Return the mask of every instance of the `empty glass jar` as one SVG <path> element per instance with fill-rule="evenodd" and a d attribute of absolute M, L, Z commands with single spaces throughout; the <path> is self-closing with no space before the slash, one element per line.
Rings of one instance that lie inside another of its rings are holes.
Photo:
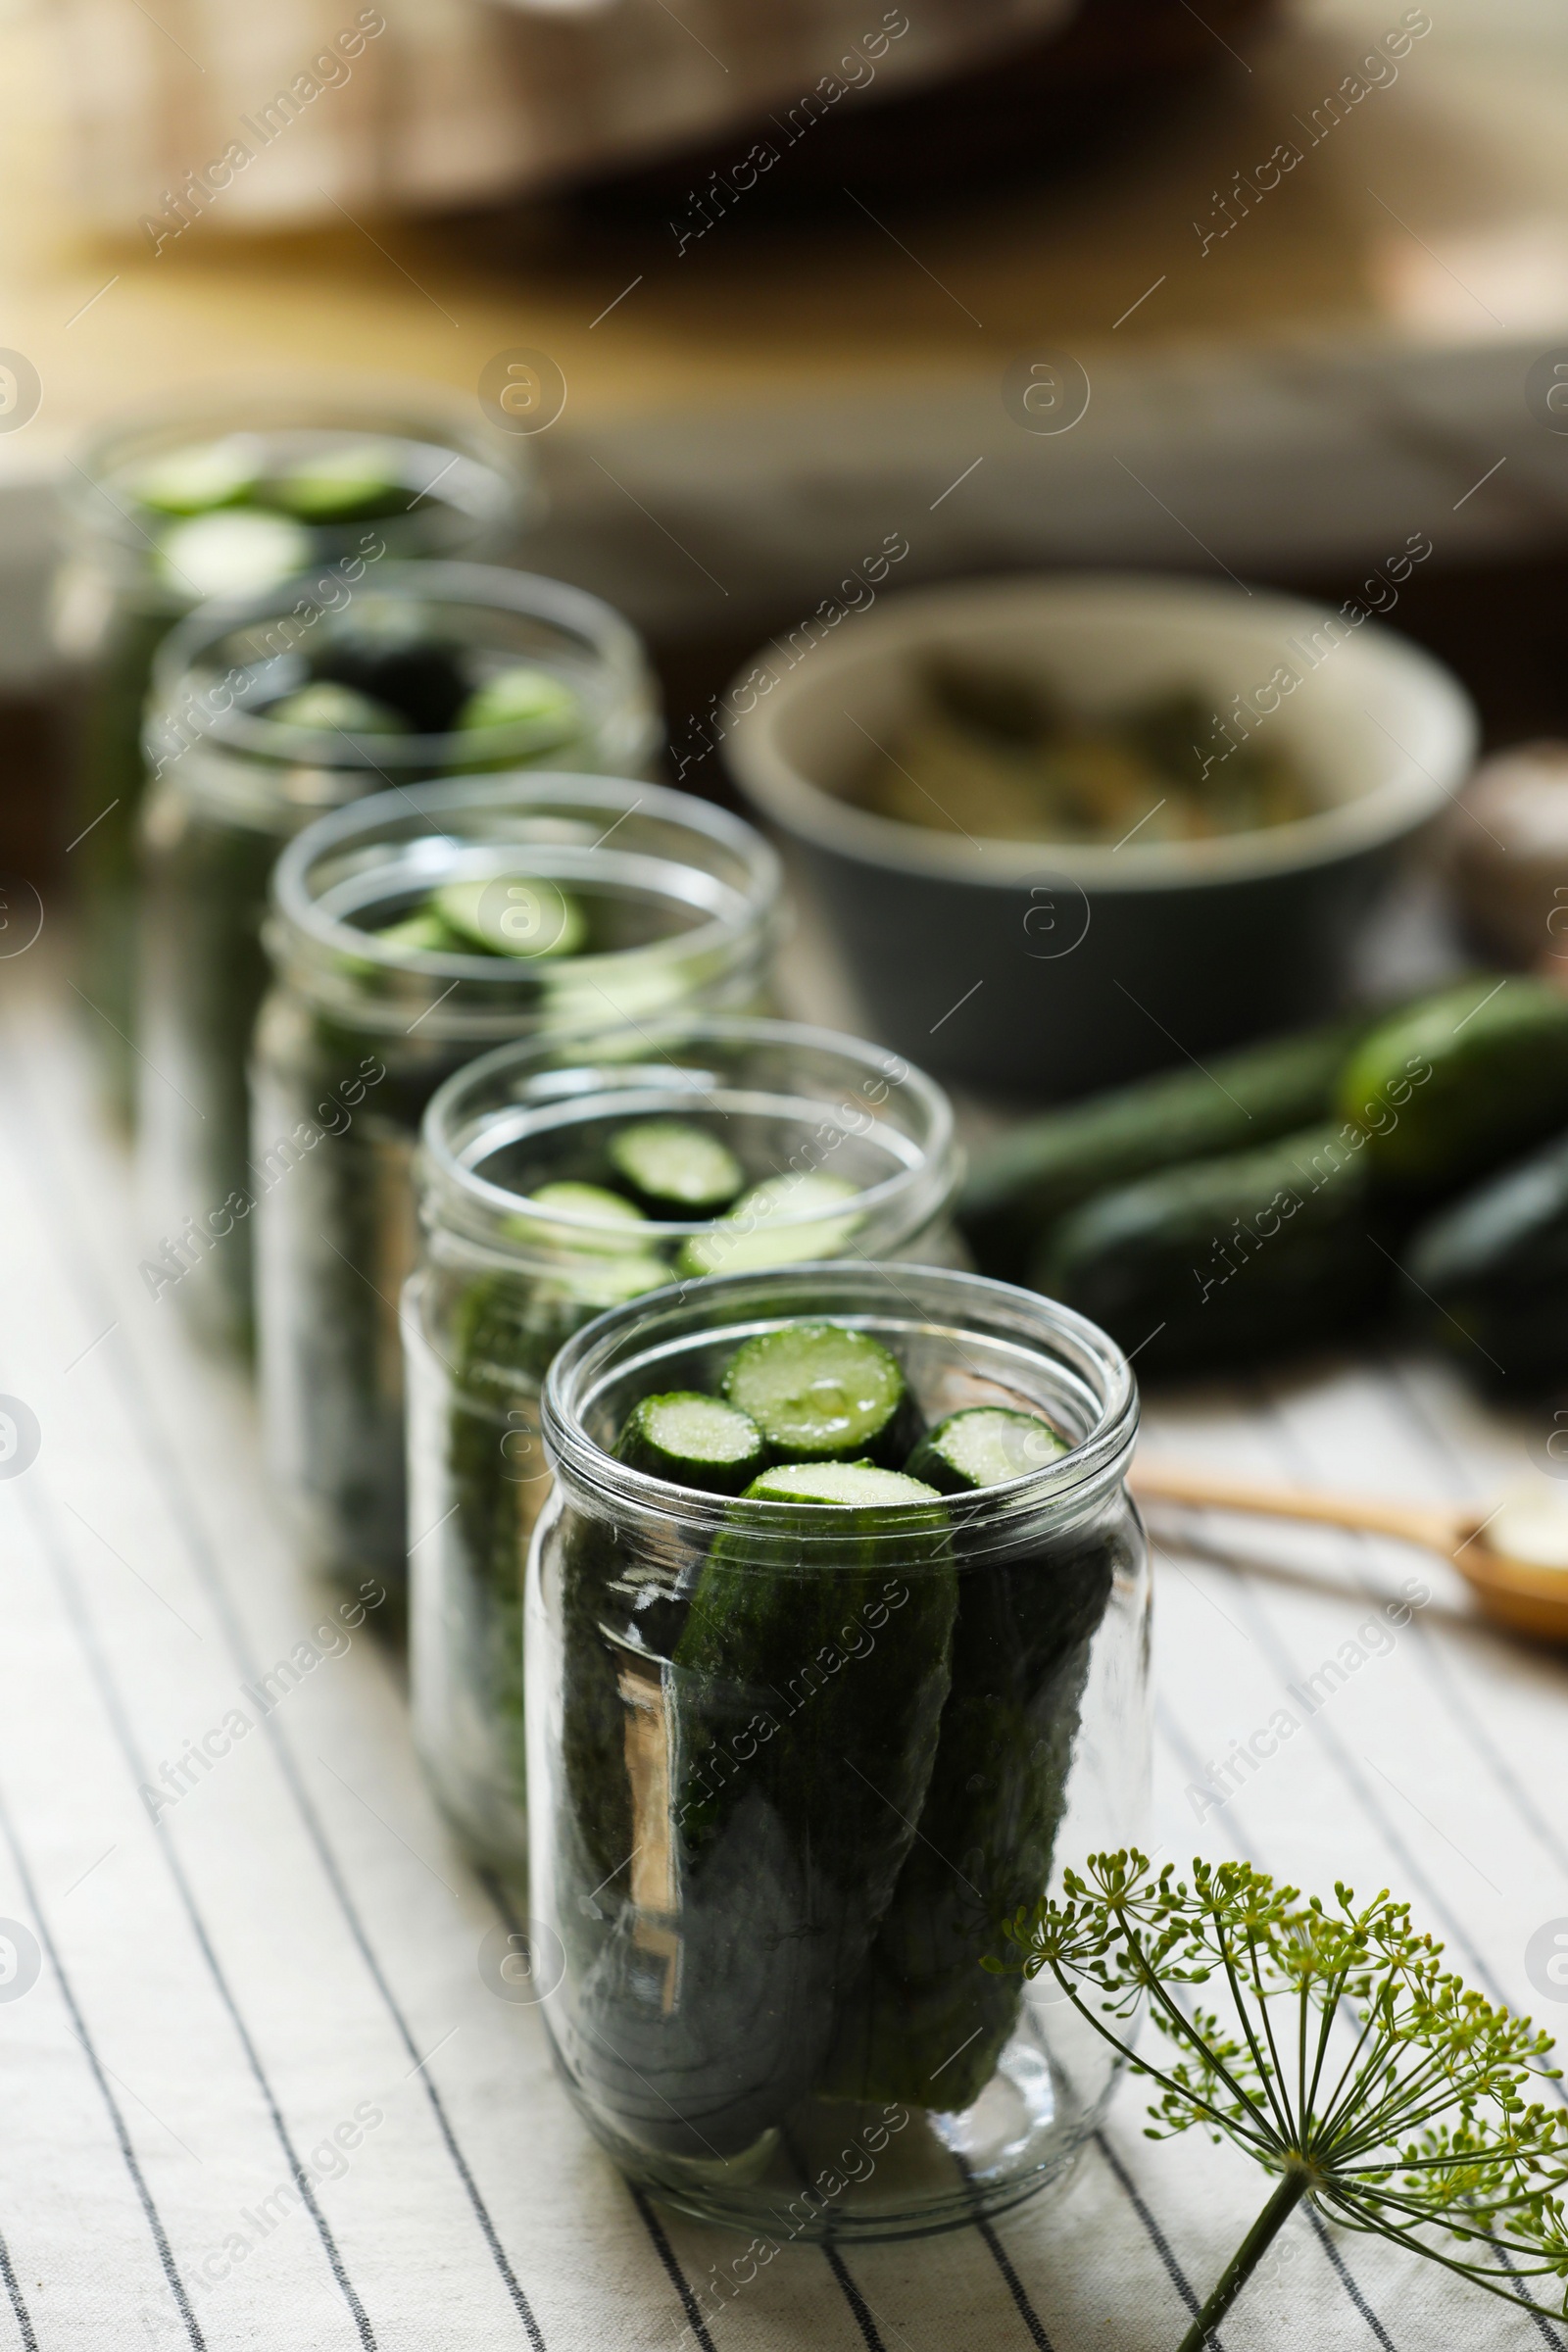
<path fill-rule="evenodd" d="M 1092 1324 L 1038 1296 L 963 1273 L 901 1263 L 731 1274 L 614 1308 L 564 1344 L 546 1378 L 542 1434 L 556 1484 L 531 1546 L 525 1607 L 532 1958 L 555 2055 L 583 2117 L 634 2180 L 684 2211 L 783 2242 L 915 2234 L 1000 2212 L 1062 2175 L 1094 2127 L 1112 2081 L 1109 2047 L 1042 1983 L 982 1968 L 1005 1949 L 1001 1923 L 1059 1884 L 1062 1867 L 1143 1837 L 1149 1777 L 1147 1547 L 1123 1484 L 1137 1428 L 1136 1389 L 1125 1358 Z M 969 1406 L 997 1405 L 1046 1418 L 1070 1448 L 1002 1485 L 873 1507 L 732 1499 L 665 1482 L 615 1457 L 616 1439 L 632 1406 L 655 1392 L 715 1392 L 740 1343 L 803 1320 L 845 1323 L 893 1351 L 925 1424 Z"/>
<path fill-rule="evenodd" d="M 593 1046 L 523 1043 L 495 1051 L 447 1081 L 425 1114 L 418 1167 L 424 1250 L 405 1302 L 409 1393 L 411 1672 L 415 1737 L 445 1814 L 480 1861 L 515 1879 L 526 1860 L 521 1619 L 523 1574 L 532 1528 L 551 1487 L 538 1435 L 538 1393 L 557 1348 L 606 1307 L 713 1266 L 831 1258 L 944 1258 L 955 1249 L 948 1214 L 959 1174 L 950 1103 L 932 1080 L 887 1050 L 799 1025 L 730 1015 L 641 1022 Z M 708 1139 L 732 1197 L 708 1212 L 650 1201 L 639 1217 L 618 1163 L 640 1139 L 661 1138 L 701 1156 Z"/>
<path fill-rule="evenodd" d="M 141 731 L 155 650 L 180 617 L 208 599 L 250 596 L 318 565 L 375 565 L 385 559 L 507 556 L 539 504 L 525 443 L 489 429 L 472 408 L 435 387 L 329 377 L 304 383 L 246 380 L 115 420 L 88 445 L 65 481 L 68 547 L 57 589 L 55 634 L 67 675 L 62 700 L 70 742 L 73 877 L 80 897 L 81 987 L 93 1009 L 87 1016 L 113 1107 L 128 1119 L 132 1101 L 137 812 L 143 786 Z"/>
<path fill-rule="evenodd" d="M 258 1023 L 252 1069 L 252 1159 L 263 1411 L 273 1473 L 314 1561 L 354 1584 L 368 1573 L 401 1587 L 406 1540 L 400 1290 L 416 1259 L 416 1227 L 411 1163 L 424 1108 L 439 1085 L 481 1052 L 506 1040 L 646 1022 L 681 1005 L 755 1008 L 765 994 L 778 926 L 779 875 L 775 854 L 748 824 L 713 806 L 656 786 L 605 778 L 548 774 L 453 781 L 382 795 L 319 820 L 284 851 L 274 873 L 267 941 L 275 976 Z M 494 907 L 501 936 L 548 906 L 552 926 L 537 955 L 412 945 L 406 925 L 451 887 Z"/>
<path fill-rule="evenodd" d="M 245 1060 L 269 969 L 260 937 L 270 872 L 283 844 L 325 811 L 385 789 L 463 772 L 542 767 L 629 776 L 645 770 L 659 738 L 657 690 L 638 635 L 601 600 L 559 582 L 490 565 L 386 564 L 347 580 L 336 570 L 292 583 L 284 602 L 263 596 L 244 608 L 205 607 L 168 638 L 156 665 L 146 744 L 151 784 L 144 811 L 138 1039 L 138 1171 L 146 1230 L 161 1250 L 175 1247 L 186 1226 L 251 1189 Z M 184 1271 L 172 1295 L 205 1343 L 247 1350 L 253 1322 L 247 1225 L 237 1221 L 224 1245 Z M 482 711 L 495 683 L 522 677 L 532 707 L 491 724 L 351 732 L 356 717 L 396 717 L 399 695 L 415 718 L 451 720 L 461 695 Z"/>

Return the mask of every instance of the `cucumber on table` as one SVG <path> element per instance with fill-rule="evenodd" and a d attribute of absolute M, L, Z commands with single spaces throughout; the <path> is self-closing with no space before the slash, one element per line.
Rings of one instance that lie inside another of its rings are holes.
<path fill-rule="evenodd" d="M 1335 1090 L 1348 1052 L 1368 1023 L 1363 1014 L 1215 1058 L 1206 1070 L 1190 1069 L 1155 1076 L 1026 1122 L 976 1156 L 957 1205 L 956 1218 L 983 1273 L 1019 1281 L 1055 1222 L 1093 1196 L 1177 1164 L 1229 1154 L 1301 1130 L 1330 1115 Z"/>
<path fill-rule="evenodd" d="M 1403 1262 L 1411 1281 L 1401 1303 L 1426 1334 L 1485 1382 L 1506 1380 L 1509 1392 L 1568 1391 L 1568 1136 L 1455 1200 L 1414 1234 Z"/>
<path fill-rule="evenodd" d="M 1383 1304 L 1391 1288 L 1392 1260 L 1377 1244 L 1368 1150 L 1355 1148 L 1340 1128 L 1320 1128 L 1246 1152 L 1176 1167 L 1093 1200 L 1056 1226 L 1031 1272 L 1035 1288 L 1090 1316 L 1126 1348 L 1138 1350 L 1140 1370 L 1225 1365 L 1340 1336 Z"/>
<path fill-rule="evenodd" d="M 1383 1189 L 1411 1198 L 1434 1198 L 1500 1165 L 1568 1124 L 1568 993 L 1529 975 L 1482 972 L 1388 1019 L 1366 1036 L 1347 1063 L 1338 1096 L 1342 1116 L 1367 1134 L 1366 1154 Z"/>

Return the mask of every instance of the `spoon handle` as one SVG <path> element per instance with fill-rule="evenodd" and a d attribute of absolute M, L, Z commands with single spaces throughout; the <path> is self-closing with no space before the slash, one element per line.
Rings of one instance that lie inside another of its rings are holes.
<path fill-rule="evenodd" d="M 1136 1496 L 1260 1515 L 1313 1520 L 1360 1531 L 1384 1534 L 1450 1555 L 1472 1516 L 1453 1509 L 1344 1495 L 1233 1479 L 1204 1469 L 1189 1470 L 1171 1463 L 1139 1463 L 1130 1482 Z"/>

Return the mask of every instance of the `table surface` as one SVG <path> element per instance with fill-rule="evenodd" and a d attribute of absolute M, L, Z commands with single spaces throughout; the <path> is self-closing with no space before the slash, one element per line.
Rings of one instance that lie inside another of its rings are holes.
<path fill-rule="evenodd" d="M 0 1999 L 0 2346 L 257 2346 L 269 2351 L 672 2348 L 760 2352 L 800 2345 L 944 2352 L 954 2344 L 1168 2352 L 1261 2200 L 1259 2179 L 1234 2150 L 1146 2141 L 1138 2089 L 1124 2084 L 1070 2187 L 987 2228 L 845 2256 L 794 2248 L 741 2288 L 728 2271 L 742 2241 L 659 2213 L 629 2192 L 578 2124 L 550 2068 L 539 2011 L 493 1998 L 476 1960 L 500 1914 L 451 1846 L 418 1781 L 395 1655 L 364 1631 L 313 1669 L 154 1825 L 139 1791 L 324 1621 L 274 1522 L 244 1390 L 188 1352 L 172 1307 L 147 1296 L 123 1158 L 93 1122 L 68 991 L 48 971 L 44 947 L 0 968 L 0 1259 L 7 1309 L 0 1383 L 37 1414 L 42 1447 L 26 1474 L 0 1482 L 0 1915 L 37 1937 L 43 1969 L 24 1998 Z M 1450 1568 L 1382 1541 L 1186 1520 L 1157 1529 L 1155 1839 L 1164 1858 L 1242 1853 L 1308 1887 L 1393 1886 L 1486 1992 L 1539 2010 L 1523 1962 L 1532 1932 L 1568 1909 L 1565 1667 L 1478 1624 Z M 1484 1496 L 1531 1470 L 1525 1432 L 1485 1415 L 1446 1370 L 1372 1356 L 1152 1400 L 1148 1446 L 1194 1461 L 1415 1497 Z M 1564 2339 L 1425 2265 L 1298 2214 L 1223 2334 L 1229 2348 L 1363 2344 L 1446 2352 L 1462 2332 L 1500 2348 Z M 1300 1728 L 1224 1807 L 1194 1806 L 1202 1767 L 1288 1705 Z M 1416 1575 L 1428 1596 L 1397 1633 L 1364 1632 Z M 288 2184 L 343 2125 L 353 2152 L 321 2155 L 309 2208 Z M 1344 1684 L 1308 1714 L 1301 1680 L 1337 1657 Z"/>

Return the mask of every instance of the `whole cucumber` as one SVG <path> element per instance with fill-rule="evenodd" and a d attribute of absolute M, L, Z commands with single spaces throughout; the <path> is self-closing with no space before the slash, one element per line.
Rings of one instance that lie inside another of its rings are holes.
<path fill-rule="evenodd" d="M 1084 1312 L 1139 1356 L 1139 1367 L 1176 1370 L 1259 1356 L 1338 1336 L 1358 1323 L 1385 1300 L 1394 1267 L 1373 1240 L 1369 1151 L 1358 1131 L 1322 1126 L 1247 1152 L 1176 1167 L 1096 1198 L 1058 1224 L 1034 1263 L 1034 1287 Z"/>
<path fill-rule="evenodd" d="M 1298 1132 L 1329 1115 L 1345 1060 L 1367 1024 L 1363 1015 L 1271 1041 L 1216 1059 L 1210 1067 L 1158 1075 L 1025 1122 L 976 1156 L 956 1209 L 957 1221 L 984 1273 L 1018 1281 L 1054 1222 L 1095 1195 L 1184 1162 L 1213 1158 Z"/>
<path fill-rule="evenodd" d="M 1392 1017 L 1367 1034 L 1348 1061 L 1337 1098 L 1341 1114 L 1367 1135 L 1367 1156 L 1380 1188 L 1412 1199 L 1435 1199 L 1502 1164 L 1568 1124 L 1568 994 L 1535 977 L 1482 972 Z"/>
<path fill-rule="evenodd" d="M 1431 1339 L 1451 1351 L 1482 1381 L 1506 1379 L 1510 1390 L 1545 1391 L 1568 1385 L 1568 1137 L 1560 1137 L 1544 1150 L 1462 1197 L 1415 1233 L 1404 1261 L 1410 1280 L 1409 1310 Z"/>

